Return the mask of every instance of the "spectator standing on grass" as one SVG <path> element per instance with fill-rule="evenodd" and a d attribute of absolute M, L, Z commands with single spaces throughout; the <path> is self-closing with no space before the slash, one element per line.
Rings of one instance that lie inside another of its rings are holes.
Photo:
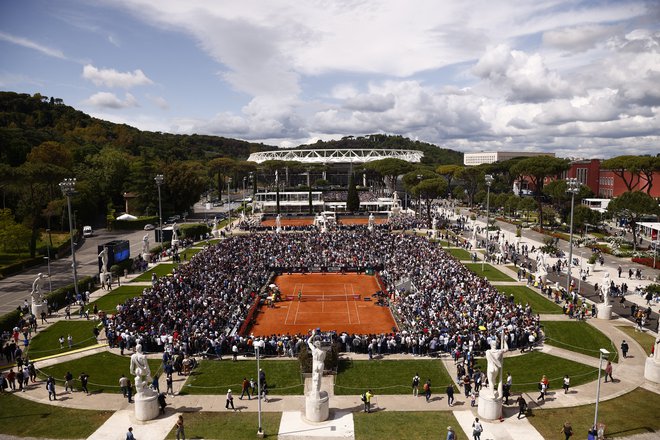
<path fill-rule="evenodd" d="M 569 440 L 573 433 L 572 427 L 570 422 L 566 421 L 559 432 L 562 433 L 565 435 L 565 440 Z"/>
<path fill-rule="evenodd" d="M 60 349 L 63 349 L 64 347 L 64 343 L 65 339 L 64 339 L 63 335 L 61 335 L 58 340 L 60 345 Z"/>
<path fill-rule="evenodd" d="M 447 429 L 447 435 L 446 440 L 456 440 L 457 437 L 456 436 L 455 432 L 451 426 L 448 426 Z"/>
<path fill-rule="evenodd" d="M 71 349 L 73 345 L 73 339 L 71 335 L 69 334 L 68 333 L 67 340 L 69 349 Z"/>
<path fill-rule="evenodd" d="M 416 373 L 412 380 L 412 386 L 413 396 L 416 397 L 418 396 L 418 391 L 420 380 L 418 373 Z"/>
<path fill-rule="evenodd" d="M 179 415 L 175 426 L 176 428 L 176 436 L 177 440 L 185 440 L 185 436 L 184 425 L 183 416 Z"/>

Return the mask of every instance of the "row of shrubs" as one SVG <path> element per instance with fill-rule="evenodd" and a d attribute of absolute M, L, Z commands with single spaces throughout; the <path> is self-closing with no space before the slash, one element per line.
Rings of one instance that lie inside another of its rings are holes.
<path fill-rule="evenodd" d="M 45 297 L 50 305 L 56 303 L 60 305 L 65 305 L 67 294 L 74 291 L 74 284 L 73 283 L 57 289 L 46 295 Z M 18 309 L 17 309 L 0 316 L 0 332 L 8 331 L 11 332 L 13 328 L 17 325 L 21 317 L 22 312 Z M 78 280 L 78 290 L 80 291 L 87 290 L 89 286 L 94 284 L 94 277 L 85 277 Z"/>

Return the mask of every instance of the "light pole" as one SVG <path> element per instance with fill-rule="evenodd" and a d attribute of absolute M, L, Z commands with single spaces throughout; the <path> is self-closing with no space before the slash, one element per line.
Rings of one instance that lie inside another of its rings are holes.
<path fill-rule="evenodd" d="M 71 196 L 75 194 L 76 178 L 66 178 L 58 184 L 67 201 L 69 222 L 71 250 L 72 254 L 72 265 L 74 284 L 74 290 L 77 298 L 79 293 L 78 288 L 77 271 L 75 253 L 75 248 L 73 234 L 73 228 L 71 204 Z"/>
<path fill-rule="evenodd" d="M 593 427 L 595 429 L 597 429 L 598 412 L 598 408 L 600 395 L 601 373 L 602 369 L 603 356 L 609 356 L 610 352 L 605 349 L 601 348 L 599 355 L 599 369 L 598 374 L 597 391 L 595 407 L 595 413 Z"/>
<path fill-rule="evenodd" d="M 154 179 L 157 185 L 158 191 L 159 214 L 159 240 L 162 245 L 163 241 L 163 237 L 162 220 L 162 214 L 161 191 L 161 186 L 163 183 L 165 177 L 161 174 L 157 174 Z"/>
<path fill-rule="evenodd" d="M 571 202 L 570 225 L 569 252 L 569 257 L 567 271 L 567 279 L 566 292 L 570 294 L 570 288 L 572 269 L 573 239 L 573 225 L 574 203 L 575 194 L 579 193 L 580 187 L 580 183 L 574 178 L 566 178 L 567 188 L 566 192 L 571 194 Z"/>
<path fill-rule="evenodd" d="M 580 253 L 580 268 L 578 280 L 578 286 L 577 291 L 579 296 L 581 293 L 581 285 L 583 265 L 583 250 L 581 250 Z"/>
<path fill-rule="evenodd" d="M 48 240 L 46 243 L 47 247 L 47 255 L 48 256 L 44 257 L 47 261 L 48 278 L 49 282 L 49 293 L 52 293 L 52 282 L 51 278 L 50 261 L 50 244 Z M 45 230 L 49 235 L 49 239 L 50 241 L 50 229 Z"/>
<path fill-rule="evenodd" d="M 487 210 L 486 233 L 486 252 L 482 261 L 482 272 L 484 271 L 485 265 L 485 261 L 488 256 L 489 248 L 489 200 L 490 188 L 494 180 L 493 176 L 488 173 L 485 177 L 485 181 L 487 188 Z"/>
<path fill-rule="evenodd" d="M 227 187 L 228 207 L 228 212 L 229 228 L 231 231 L 231 211 L 232 209 L 231 204 L 230 189 L 230 185 L 232 181 L 231 177 L 229 177 L 227 181 Z"/>
<path fill-rule="evenodd" d="M 265 344 L 263 341 L 255 341 L 253 344 L 255 350 L 257 369 L 257 382 L 258 394 L 257 398 L 258 404 L 258 429 L 257 436 L 263 439 L 264 433 L 262 428 L 261 417 L 261 392 L 260 369 L 259 363 L 260 357 L 260 348 L 263 348 Z"/>

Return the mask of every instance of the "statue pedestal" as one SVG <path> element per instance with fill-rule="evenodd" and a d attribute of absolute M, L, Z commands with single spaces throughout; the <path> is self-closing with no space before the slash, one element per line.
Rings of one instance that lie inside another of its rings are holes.
<path fill-rule="evenodd" d="M 282 232 L 282 228 L 281 227 L 277 227 L 276 229 L 276 233 L 278 233 L 278 234 Z"/>
<path fill-rule="evenodd" d="M 650 357 L 646 359 L 644 374 L 645 379 L 656 383 L 660 383 L 660 362 L 656 362 L 654 358 Z M 658 349 L 657 345 L 655 349 Z"/>
<path fill-rule="evenodd" d="M 37 319 L 40 318 L 42 312 L 44 312 L 48 313 L 47 306 L 43 302 L 40 304 L 33 302 L 32 301 L 31 308 L 31 312 Z"/>
<path fill-rule="evenodd" d="M 145 421 L 152 420 L 158 417 L 159 413 L 159 407 L 156 393 L 152 391 L 152 393 L 139 393 L 134 396 L 134 404 L 135 418 L 140 421 Z"/>
<path fill-rule="evenodd" d="M 149 263 L 151 258 L 151 254 L 149 253 L 143 253 L 142 256 L 143 260 L 148 263 Z"/>
<path fill-rule="evenodd" d="M 321 422 L 326 421 L 329 417 L 329 399 L 327 391 L 320 391 L 318 398 L 312 395 L 306 395 L 306 407 L 305 418 L 312 422 Z"/>
<path fill-rule="evenodd" d="M 220 237 L 220 230 L 214 227 L 214 228 L 211 232 L 212 236 L 217 239 L 218 238 Z"/>
<path fill-rule="evenodd" d="M 479 417 L 485 420 L 496 420 L 501 418 L 502 414 L 502 398 L 496 398 L 489 396 L 484 396 L 483 389 L 479 396 L 477 412 Z"/>
<path fill-rule="evenodd" d="M 599 304 L 596 306 L 597 310 L 597 319 L 608 320 L 610 320 L 612 316 L 612 305 L 603 304 Z"/>
<path fill-rule="evenodd" d="M 171 242 L 171 246 L 174 247 L 178 246 L 179 245 L 179 241 L 178 239 L 174 240 L 174 238 Z"/>

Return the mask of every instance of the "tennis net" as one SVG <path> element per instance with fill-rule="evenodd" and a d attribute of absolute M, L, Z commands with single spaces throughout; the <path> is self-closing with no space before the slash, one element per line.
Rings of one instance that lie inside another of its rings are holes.
<path fill-rule="evenodd" d="M 299 297 L 292 295 L 287 295 L 287 300 L 291 301 L 312 302 L 344 301 L 357 301 L 361 300 L 361 295 L 357 294 L 304 294 Z"/>

